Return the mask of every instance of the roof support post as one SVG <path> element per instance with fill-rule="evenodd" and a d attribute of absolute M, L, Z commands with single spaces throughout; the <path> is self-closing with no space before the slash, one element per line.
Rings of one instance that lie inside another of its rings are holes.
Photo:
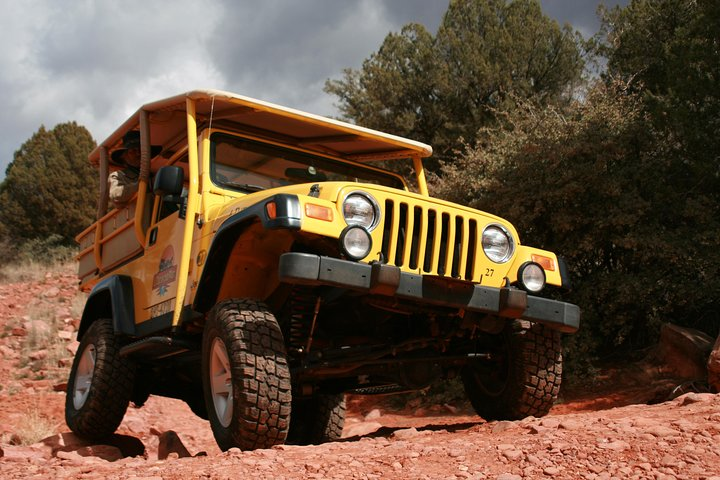
<path fill-rule="evenodd" d="M 107 147 L 101 146 L 100 150 L 99 171 L 99 194 L 97 210 L 97 218 L 98 220 L 104 216 L 107 212 L 108 202 L 108 186 L 109 164 L 108 152 Z"/>
<path fill-rule="evenodd" d="M 134 227 L 137 240 L 140 245 L 144 247 L 145 243 L 146 231 L 144 224 L 145 205 L 150 168 L 150 161 L 151 151 L 149 121 L 149 113 L 145 110 L 140 110 L 139 114 L 141 150 L 140 151 L 140 171 L 139 175 Z"/>
<path fill-rule="evenodd" d="M 187 287 L 195 218 L 197 214 L 199 197 L 198 190 L 199 182 L 198 178 L 199 170 L 198 144 L 196 114 L 196 100 L 189 97 L 186 99 L 189 179 L 187 207 L 178 276 L 178 282 L 172 326 L 174 330 L 179 325 Z"/>
<path fill-rule="evenodd" d="M 99 193 L 97 211 L 97 220 L 95 226 L 95 233 L 93 249 L 94 260 L 99 273 L 102 274 L 102 257 L 101 244 L 103 229 L 100 220 L 107 212 L 109 199 L 108 194 L 109 157 L 107 147 L 101 146 L 100 150 L 99 165 Z"/>
<path fill-rule="evenodd" d="M 419 193 L 425 196 L 429 196 L 423 164 L 420 155 L 415 154 L 412 158 L 415 172 L 418 184 Z"/>

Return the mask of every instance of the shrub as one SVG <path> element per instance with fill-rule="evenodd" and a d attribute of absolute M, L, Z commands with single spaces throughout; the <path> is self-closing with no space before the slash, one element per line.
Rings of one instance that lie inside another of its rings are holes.
<path fill-rule="evenodd" d="M 716 243 L 720 230 L 717 215 L 705 191 L 689 191 L 672 179 L 677 159 L 671 138 L 655 127 L 644 110 L 639 96 L 628 93 L 623 84 L 596 85 L 585 98 L 565 110 L 540 109 L 521 101 L 521 113 L 505 116 L 505 129 L 484 130 L 478 144 L 467 147 L 454 164 L 447 164 L 434 188 L 440 196 L 506 217 L 516 226 L 524 242 L 556 252 L 568 258 L 575 289 L 562 297 L 582 307 L 581 331 L 566 342 L 570 372 L 581 372 L 593 357 L 614 351 L 640 349 L 656 340 L 661 322 L 671 321 L 700 328 L 702 319 L 716 312 L 720 289 L 713 280 L 720 272 Z"/>

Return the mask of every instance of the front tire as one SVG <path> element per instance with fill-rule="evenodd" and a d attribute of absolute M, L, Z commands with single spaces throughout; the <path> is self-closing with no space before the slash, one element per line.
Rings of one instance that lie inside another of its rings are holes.
<path fill-rule="evenodd" d="M 499 350 L 495 352 L 496 362 L 483 362 L 477 361 L 467 365 L 462 372 L 462 378 L 466 393 L 476 412 L 486 420 L 515 420 L 531 416 L 540 417 L 546 415 L 556 400 L 560 389 L 562 372 L 562 349 L 560 332 L 526 321 L 516 320 L 507 326 L 498 337 Z"/>
<path fill-rule="evenodd" d="M 274 316 L 263 303 L 252 300 L 227 300 L 217 304 L 210 314 L 204 331 L 202 349 L 202 375 L 207 413 L 217 443 L 223 451 L 236 446 L 243 450 L 267 448 L 284 443 L 288 432 L 291 406 L 291 393 L 290 374 L 282 334 Z"/>
<path fill-rule="evenodd" d="M 114 332 L 111 319 L 98 319 L 89 328 L 83 337 L 73 362 L 67 388 L 65 411 L 66 422 L 70 429 L 79 436 L 91 440 L 100 440 L 114 433 L 122 421 L 132 396 L 135 368 L 131 362 L 119 356 L 121 344 Z"/>
<path fill-rule="evenodd" d="M 293 401 L 292 408 L 292 419 L 287 439 L 288 443 L 300 445 L 318 444 L 335 441 L 341 438 L 345 421 L 346 405 L 344 394 L 318 394 L 311 398 Z"/>

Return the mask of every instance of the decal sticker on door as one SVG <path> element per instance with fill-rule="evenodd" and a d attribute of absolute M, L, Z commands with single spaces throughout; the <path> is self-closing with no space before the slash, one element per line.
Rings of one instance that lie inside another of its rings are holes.
<path fill-rule="evenodd" d="M 176 280 L 177 272 L 177 265 L 174 260 L 174 248 L 169 244 L 164 250 L 160 260 L 158 272 L 153 276 L 153 290 L 156 290 L 158 295 L 162 296 L 166 294 L 169 286 L 171 284 Z"/>

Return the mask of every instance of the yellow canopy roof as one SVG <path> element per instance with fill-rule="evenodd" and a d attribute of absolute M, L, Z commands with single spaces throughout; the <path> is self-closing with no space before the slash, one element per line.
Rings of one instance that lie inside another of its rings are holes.
<path fill-rule="evenodd" d="M 105 146 L 109 151 L 120 146 L 123 134 L 138 127 L 140 112 L 144 110 L 149 114 L 151 144 L 164 146 L 166 156 L 172 154 L 174 149 L 181 147 L 186 135 L 186 99 L 190 98 L 196 101 L 196 117 L 198 126 L 215 126 L 248 132 L 254 135 L 310 150 L 339 156 L 360 162 L 412 157 L 429 157 L 432 153 L 432 148 L 426 144 L 324 117 L 228 92 L 216 90 L 196 90 L 144 105 L 90 154 L 91 162 L 98 165 L 101 147 Z"/>

